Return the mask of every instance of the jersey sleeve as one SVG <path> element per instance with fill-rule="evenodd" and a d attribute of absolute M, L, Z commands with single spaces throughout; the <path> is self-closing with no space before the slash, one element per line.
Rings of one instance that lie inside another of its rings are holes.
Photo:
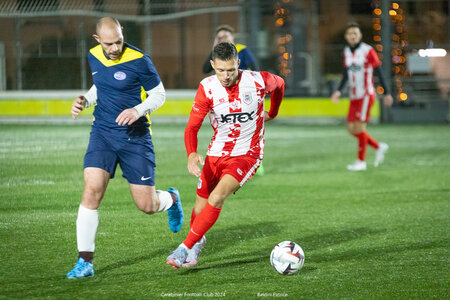
<path fill-rule="evenodd" d="M 381 65 L 381 61 L 380 61 L 376 52 L 373 48 L 371 48 L 368 53 L 368 54 L 367 58 L 369 62 L 372 66 L 374 68 L 375 68 Z"/>
<path fill-rule="evenodd" d="M 278 113 L 279 108 L 284 95 L 285 85 L 284 80 L 280 77 L 276 75 L 272 74 L 268 72 L 260 72 L 265 84 L 265 92 L 271 95 L 271 102 L 270 109 L 268 114 L 272 119 L 276 117 Z"/>
<path fill-rule="evenodd" d="M 185 130 L 185 145 L 188 157 L 192 153 L 197 151 L 198 139 L 197 134 L 202 125 L 204 119 L 206 115 L 210 110 L 211 100 L 207 98 L 202 84 L 200 84 L 191 110 L 189 120 L 187 126 Z"/>
<path fill-rule="evenodd" d="M 160 84 L 161 80 L 150 58 L 146 55 L 139 60 L 139 61 L 137 65 L 137 71 L 141 84 L 144 88 L 147 91 L 151 90 Z"/>

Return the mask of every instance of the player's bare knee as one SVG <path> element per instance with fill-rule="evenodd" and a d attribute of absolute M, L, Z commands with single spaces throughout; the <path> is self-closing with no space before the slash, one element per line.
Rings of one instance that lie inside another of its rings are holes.
<path fill-rule="evenodd" d="M 103 196 L 103 192 L 102 190 L 86 186 L 83 193 L 82 201 L 82 205 L 87 208 L 92 209 L 97 209 L 100 204 L 101 200 Z"/>
<path fill-rule="evenodd" d="M 213 206 L 218 208 L 223 206 L 224 200 L 225 202 L 226 195 L 219 194 L 215 193 L 216 194 L 211 194 L 209 198 L 208 197 L 208 202 Z"/>

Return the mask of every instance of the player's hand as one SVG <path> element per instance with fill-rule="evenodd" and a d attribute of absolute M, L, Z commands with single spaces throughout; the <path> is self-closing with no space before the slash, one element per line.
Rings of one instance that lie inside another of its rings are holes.
<path fill-rule="evenodd" d="M 268 111 L 264 111 L 264 120 L 265 122 L 268 121 L 272 120 L 273 118 L 270 117 Z"/>
<path fill-rule="evenodd" d="M 115 121 L 120 126 L 130 125 L 134 123 L 135 121 L 139 119 L 138 111 L 134 108 L 130 108 L 121 112 Z"/>
<path fill-rule="evenodd" d="M 393 102 L 393 98 L 392 95 L 388 94 L 390 95 L 383 95 L 383 101 L 384 105 L 388 107 L 392 106 Z"/>
<path fill-rule="evenodd" d="M 331 95 L 331 99 L 333 103 L 338 103 L 339 99 L 341 95 L 341 92 L 340 91 L 336 91 Z"/>
<path fill-rule="evenodd" d="M 202 165 L 203 166 L 204 165 L 204 161 L 202 156 L 194 152 L 190 154 L 188 158 L 188 169 L 189 173 L 197 177 L 200 177 L 201 173 L 201 169 L 200 169 L 198 164 Z"/>
<path fill-rule="evenodd" d="M 81 95 L 80 95 L 73 101 L 71 110 L 72 118 L 75 120 L 80 112 L 85 108 L 87 102 L 85 97 Z"/>

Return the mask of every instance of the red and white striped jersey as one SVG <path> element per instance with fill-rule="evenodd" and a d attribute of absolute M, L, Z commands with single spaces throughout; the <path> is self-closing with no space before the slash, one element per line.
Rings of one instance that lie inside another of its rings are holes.
<path fill-rule="evenodd" d="M 223 87 L 215 74 L 201 81 L 192 108 L 188 124 L 185 131 L 185 144 L 188 156 L 193 152 L 197 152 L 197 134 L 202 124 L 204 118 L 209 112 L 210 122 L 214 130 L 214 135 L 209 146 L 207 155 L 217 157 L 248 155 L 248 156 L 262 159 L 264 148 L 264 98 L 267 93 L 271 93 L 271 104 L 269 116 L 275 119 L 284 93 L 284 82 L 282 78 L 267 72 L 260 72 L 239 70 L 239 77 L 237 83 L 230 87 Z"/>
<path fill-rule="evenodd" d="M 349 46 L 344 47 L 344 64 L 347 69 L 348 74 L 350 99 L 353 100 L 361 99 L 368 95 L 373 95 L 375 92 L 373 81 L 373 69 L 381 65 L 381 63 L 374 49 L 368 44 L 361 42 L 359 46 L 352 52 Z"/>

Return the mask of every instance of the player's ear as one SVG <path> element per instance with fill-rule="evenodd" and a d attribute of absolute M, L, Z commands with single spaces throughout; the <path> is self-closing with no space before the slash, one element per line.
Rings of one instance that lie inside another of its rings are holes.
<path fill-rule="evenodd" d="M 214 61 L 212 60 L 210 60 L 211 67 L 215 70 Z"/>
<path fill-rule="evenodd" d="M 237 65 L 239 68 L 240 63 L 240 59 L 238 59 L 237 61 Z"/>
<path fill-rule="evenodd" d="M 95 40 L 99 43 L 101 43 L 100 40 L 99 36 L 96 34 L 94 34 L 92 35 Z"/>

